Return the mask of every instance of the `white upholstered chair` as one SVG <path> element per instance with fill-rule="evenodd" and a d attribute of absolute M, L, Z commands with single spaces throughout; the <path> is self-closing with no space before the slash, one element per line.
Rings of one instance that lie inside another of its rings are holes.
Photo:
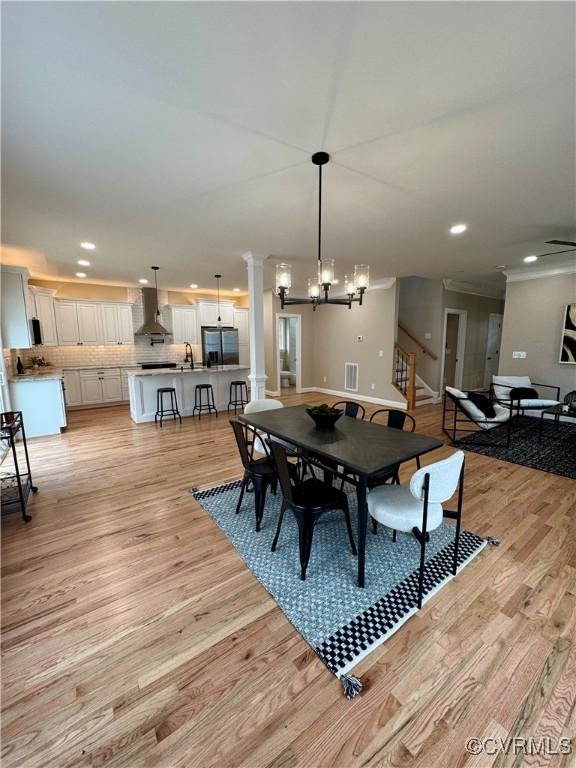
<path fill-rule="evenodd" d="M 281 401 L 273 399 L 259 399 L 248 402 L 244 409 L 244 414 L 247 415 L 254 414 L 260 412 L 279 409 L 284 407 Z M 258 453 L 268 456 L 269 452 L 264 442 L 264 436 L 259 436 L 259 434 L 255 436 L 253 443 L 252 450 Z"/>
<path fill-rule="evenodd" d="M 457 451 L 448 458 L 418 469 L 412 476 L 409 486 L 397 485 L 382 485 L 370 491 L 367 498 L 368 510 L 374 521 L 392 529 L 396 539 L 396 531 L 408 533 L 412 532 L 420 543 L 421 549 L 418 588 L 418 607 L 421 608 L 422 602 L 425 567 L 425 551 L 430 532 L 441 525 L 445 516 L 456 520 L 456 527 L 452 573 L 456 575 L 457 569 L 462 507 L 464 464 L 464 451 Z M 452 497 L 458 487 L 459 488 L 457 511 L 444 510 L 442 504 Z"/>

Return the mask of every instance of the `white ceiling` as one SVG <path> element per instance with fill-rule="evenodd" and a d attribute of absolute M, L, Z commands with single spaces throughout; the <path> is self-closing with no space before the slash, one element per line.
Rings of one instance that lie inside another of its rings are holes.
<path fill-rule="evenodd" d="M 325 170 L 325 253 L 336 258 L 339 277 L 356 262 L 370 262 L 373 278 L 403 275 L 489 280 L 496 276 L 495 265 L 520 266 L 523 255 L 545 251 L 544 239 L 574 237 L 576 226 L 574 179 L 575 144 L 574 113 L 575 60 L 574 4 L 553 2 L 257 3 L 4 3 L 2 6 L 3 171 L 3 243 L 41 251 L 63 277 L 75 273 L 81 239 L 97 243 L 88 275 L 97 279 L 136 281 L 154 263 L 161 265 L 164 286 L 212 285 L 214 271 L 223 272 L 225 288 L 247 284 L 241 254 L 248 250 L 292 261 L 297 283 L 314 274 L 317 174 L 308 157 L 320 148 L 332 153 L 332 162 Z M 469 232 L 456 238 L 446 234 L 449 225 L 466 221 Z"/>

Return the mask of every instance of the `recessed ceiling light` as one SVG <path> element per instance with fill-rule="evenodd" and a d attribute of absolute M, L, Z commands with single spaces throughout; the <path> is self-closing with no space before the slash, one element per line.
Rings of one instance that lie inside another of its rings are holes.
<path fill-rule="evenodd" d="M 86 277 L 86 273 L 82 272 L 77 272 L 75 273 L 76 277 L 80 278 L 84 278 Z"/>
<path fill-rule="evenodd" d="M 84 241 L 80 243 L 80 247 L 85 250 L 91 250 L 89 251 L 95 250 L 96 246 L 95 244 L 89 241 Z"/>
<path fill-rule="evenodd" d="M 233 292 L 238 292 L 236 293 L 240 292 L 241 289 L 237 287 L 235 287 L 234 289 L 233 287 Z"/>
<path fill-rule="evenodd" d="M 198 284 L 193 283 L 192 285 L 191 283 L 189 287 L 193 289 L 197 289 L 198 288 Z"/>
<path fill-rule="evenodd" d="M 335 278 L 337 279 L 333 279 L 332 283 L 334 284 L 338 284 L 339 283 L 339 279 Z"/>
<path fill-rule="evenodd" d="M 145 278 L 141 278 L 140 280 L 139 278 L 139 283 L 144 284 L 148 284 L 149 280 Z"/>
<path fill-rule="evenodd" d="M 523 261 L 526 263 L 532 263 L 538 260 L 538 256 L 534 255 L 531 255 L 524 257 Z"/>
<path fill-rule="evenodd" d="M 467 225 L 460 223 L 461 224 L 456 224 L 450 227 L 450 230 L 449 230 L 451 234 L 456 235 L 464 233 L 467 229 Z"/>
<path fill-rule="evenodd" d="M 86 267 L 90 266 L 90 261 L 83 259 L 81 259 L 77 261 L 78 265 Z"/>

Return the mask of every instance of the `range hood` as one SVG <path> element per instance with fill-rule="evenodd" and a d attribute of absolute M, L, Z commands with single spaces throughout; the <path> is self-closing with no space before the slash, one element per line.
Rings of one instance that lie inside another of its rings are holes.
<path fill-rule="evenodd" d="M 169 335 L 169 331 L 162 326 L 158 321 L 158 303 L 157 292 L 155 288 L 143 288 L 142 292 L 144 319 L 143 325 L 136 331 L 136 335 Z"/>

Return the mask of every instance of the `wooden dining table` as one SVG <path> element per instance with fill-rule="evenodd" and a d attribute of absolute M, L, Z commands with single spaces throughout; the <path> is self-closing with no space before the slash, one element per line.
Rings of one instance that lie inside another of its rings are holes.
<path fill-rule="evenodd" d="M 367 503 L 368 478 L 379 476 L 392 467 L 430 452 L 442 446 L 443 442 L 433 437 L 392 428 L 379 424 L 361 420 L 343 415 L 332 429 L 318 429 L 306 411 L 307 405 L 297 405 L 274 410 L 238 415 L 240 421 L 296 447 L 307 457 L 312 457 L 325 468 L 328 475 L 341 465 L 346 472 L 354 474 L 357 478 L 358 552 L 358 587 L 365 587 L 365 555 L 368 512 Z"/>

